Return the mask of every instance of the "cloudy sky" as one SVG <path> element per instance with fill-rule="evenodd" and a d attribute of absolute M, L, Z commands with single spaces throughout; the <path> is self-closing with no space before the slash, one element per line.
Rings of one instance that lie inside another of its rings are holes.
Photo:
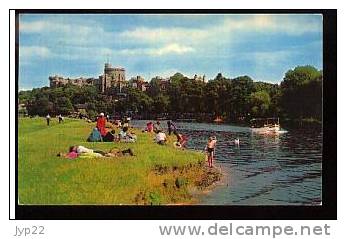
<path fill-rule="evenodd" d="M 188 76 L 205 74 L 208 79 L 214 78 L 219 72 L 228 77 L 247 75 L 258 81 L 264 81 L 277 83 L 281 81 L 285 72 L 295 66 L 310 64 L 322 70 L 322 15 L 210 15 L 137 15 L 48 14 L 21 14 L 19 20 L 19 86 L 20 90 L 49 85 L 48 76 L 57 74 L 66 77 L 97 77 L 102 74 L 104 65 L 107 60 L 114 66 L 120 66 L 126 68 L 126 79 L 139 74 L 147 80 L 157 75 L 166 77 L 178 72 Z"/>

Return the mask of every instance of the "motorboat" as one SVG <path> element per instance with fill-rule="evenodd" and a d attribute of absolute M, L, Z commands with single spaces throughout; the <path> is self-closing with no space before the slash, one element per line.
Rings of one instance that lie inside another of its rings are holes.
<path fill-rule="evenodd" d="M 279 118 L 255 118 L 250 120 L 251 127 L 251 131 L 255 133 L 266 134 L 276 134 L 280 132 L 280 125 Z"/>

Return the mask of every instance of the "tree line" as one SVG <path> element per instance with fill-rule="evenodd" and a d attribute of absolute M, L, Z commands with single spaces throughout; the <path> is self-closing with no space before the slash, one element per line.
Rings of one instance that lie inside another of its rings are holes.
<path fill-rule="evenodd" d="M 292 119 L 301 119 L 308 118 L 321 121 L 322 115 L 322 82 L 323 76 L 322 71 L 312 66 L 298 66 L 286 72 L 284 77 L 280 84 L 275 84 L 264 82 L 256 82 L 248 76 L 241 76 L 231 79 L 225 77 L 220 73 L 213 79 L 206 82 L 198 81 L 187 77 L 179 72 L 170 77 L 170 83 L 163 89 L 159 78 L 153 78 L 150 82 L 147 91 L 141 91 L 128 85 L 122 92 L 126 92 L 126 96 L 119 100 L 114 97 L 100 94 L 96 88 L 92 86 L 81 87 L 70 85 L 55 88 L 45 87 L 19 92 L 19 103 L 25 104 L 29 115 L 62 114 L 66 115 L 75 110 L 75 105 L 84 104 L 89 117 L 95 117 L 98 112 L 105 112 L 109 114 L 129 112 L 142 113 L 152 113 L 156 114 L 165 113 L 177 114 L 182 113 L 198 114 L 203 113 L 219 116 L 231 121 L 236 121 L 258 117 L 280 117 Z"/>

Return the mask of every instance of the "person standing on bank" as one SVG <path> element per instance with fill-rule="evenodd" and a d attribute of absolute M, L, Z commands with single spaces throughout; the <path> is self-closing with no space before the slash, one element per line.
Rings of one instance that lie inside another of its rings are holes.
<path fill-rule="evenodd" d="M 60 124 L 63 120 L 63 118 L 61 114 L 60 113 L 58 117 L 59 123 Z"/>
<path fill-rule="evenodd" d="M 167 122 L 168 130 L 168 134 L 171 135 L 171 133 L 175 131 L 176 129 L 176 127 L 171 120 L 168 120 Z"/>
<path fill-rule="evenodd" d="M 50 118 L 51 118 L 49 114 L 48 113 L 46 117 L 47 125 L 48 127 L 50 123 Z"/>
<path fill-rule="evenodd" d="M 207 144 L 205 148 L 207 160 L 208 161 L 208 165 L 210 168 L 213 167 L 213 163 L 215 155 L 215 151 L 216 143 L 217 141 L 215 136 L 211 137 L 209 137 Z"/>

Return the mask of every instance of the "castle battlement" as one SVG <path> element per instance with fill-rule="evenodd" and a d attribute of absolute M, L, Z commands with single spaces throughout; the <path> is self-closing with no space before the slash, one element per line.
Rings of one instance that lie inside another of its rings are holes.
<path fill-rule="evenodd" d="M 85 86 L 96 86 L 100 92 L 104 93 L 111 88 L 116 88 L 120 92 L 123 87 L 124 87 L 126 83 L 125 74 L 125 68 L 119 67 L 112 67 L 110 63 L 106 63 L 104 67 L 104 73 L 98 78 L 86 78 L 82 77 L 76 78 L 66 78 L 57 75 L 53 76 L 49 76 L 50 87 L 56 87 L 63 86 L 69 84 L 75 85 L 80 87 Z"/>
<path fill-rule="evenodd" d="M 63 86 L 69 84 L 76 85 L 80 87 L 88 85 L 97 85 L 98 83 L 98 79 L 90 78 L 85 78 L 81 77 L 77 78 L 65 78 L 61 76 L 55 75 L 56 76 L 51 76 L 49 77 L 50 83 L 50 87 L 56 87 Z"/>

